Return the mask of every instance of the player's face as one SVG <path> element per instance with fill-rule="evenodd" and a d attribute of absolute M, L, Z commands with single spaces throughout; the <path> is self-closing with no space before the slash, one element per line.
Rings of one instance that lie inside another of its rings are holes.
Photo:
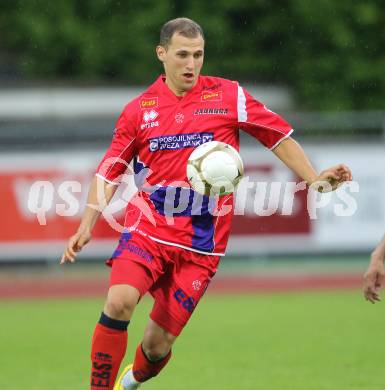
<path fill-rule="evenodd" d="M 195 38 L 187 38 L 176 33 L 172 37 L 170 44 L 168 45 L 167 49 L 162 46 L 158 46 L 156 50 L 159 59 L 164 65 L 166 77 L 166 83 L 173 92 L 178 96 L 182 96 L 196 84 L 203 64 L 204 54 L 204 40 L 200 35 Z"/>

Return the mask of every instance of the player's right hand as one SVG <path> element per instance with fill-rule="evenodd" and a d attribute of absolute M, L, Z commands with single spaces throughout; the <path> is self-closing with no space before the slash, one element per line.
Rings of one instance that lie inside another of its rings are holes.
<path fill-rule="evenodd" d="M 91 233 L 87 231 L 80 231 L 74 235 L 69 238 L 67 245 L 61 259 L 60 264 L 63 264 L 67 262 L 74 263 L 77 253 L 81 251 L 81 250 L 91 239 Z"/>

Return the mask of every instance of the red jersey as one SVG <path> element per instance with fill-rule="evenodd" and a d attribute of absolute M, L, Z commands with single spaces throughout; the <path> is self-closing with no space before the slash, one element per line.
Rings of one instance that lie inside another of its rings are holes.
<path fill-rule="evenodd" d="M 266 148 L 273 149 L 293 131 L 290 125 L 279 116 L 254 99 L 249 93 L 236 82 L 216 77 L 200 76 L 196 85 L 182 97 L 178 97 L 165 85 L 165 76 L 161 76 L 144 93 L 127 104 L 117 122 L 112 142 L 97 170 L 97 175 L 109 183 L 118 184 L 132 158 L 138 191 L 126 207 L 125 228 L 137 231 L 160 243 L 171 245 L 210 255 L 224 255 L 229 235 L 232 212 L 225 213 L 217 212 L 225 206 L 232 206 L 233 196 L 229 195 L 218 198 L 200 195 L 191 189 L 188 183 L 186 173 L 187 160 L 193 149 L 205 142 L 216 140 L 229 144 L 239 151 L 239 129 L 243 130 L 259 140 Z"/>

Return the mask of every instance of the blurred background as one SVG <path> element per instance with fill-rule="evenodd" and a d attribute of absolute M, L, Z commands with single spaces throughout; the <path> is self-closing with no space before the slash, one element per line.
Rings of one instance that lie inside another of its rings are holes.
<path fill-rule="evenodd" d="M 370 252 L 385 232 L 385 20 L 384 3 L 380 0 L 351 1 L 265 0 L 246 1 L 226 0 L 162 1 L 64 0 L 0 0 L 0 259 L 0 300 L 36 297 L 40 298 L 97 296 L 97 308 L 107 288 L 108 273 L 103 264 L 115 247 L 118 233 L 102 220 L 97 225 L 93 240 L 79 257 L 76 267 L 59 267 L 58 262 L 68 237 L 77 230 L 92 174 L 111 140 L 115 121 L 126 103 L 142 91 L 157 78 L 162 69 L 155 56 L 161 26 L 168 20 L 180 16 L 192 18 L 202 26 L 206 35 L 205 64 L 202 73 L 237 80 L 259 100 L 288 120 L 295 129 L 294 138 L 302 144 L 317 170 L 343 162 L 352 169 L 357 186 L 344 186 L 324 200 L 324 205 L 316 210 L 316 218 L 309 216 L 306 190 L 295 194 L 293 213 L 284 215 L 285 182 L 298 180 L 271 153 L 245 134 L 241 136 L 241 152 L 248 176 L 256 182 L 268 182 L 267 188 L 250 188 L 244 216 L 235 216 L 228 251 L 211 292 L 275 292 L 335 289 L 350 289 L 357 295 Z M 115 219 L 121 220 L 125 208 L 118 193 L 113 208 Z M 282 183 L 282 187 L 273 187 L 272 182 Z M 13 389 L 8 382 L 4 389 Z"/>
<path fill-rule="evenodd" d="M 316 219 L 309 218 L 305 190 L 296 194 L 293 214 L 285 216 L 282 209 L 285 181 L 296 180 L 288 170 L 251 138 L 242 134 L 242 153 L 250 178 L 255 181 L 282 182 L 282 188 L 252 189 L 246 203 L 245 217 L 235 217 L 229 254 L 253 256 L 348 253 L 350 257 L 368 253 L 385 231 L 385 53 L 384 14 L 381 1 L 338 2 L 323 1 L 314 6 L 304 0 L 275 2 L 199 1 L 86 1 L 62 0 L 55 3 L 41 0 L 11 1 L 0 2 L 0 149 L 1 197 L 0 262 L 39 262 L 56 261 L 66 239 L 77 227 L 86 196 L 88 183 L 98 162 L 109 144 L 116 119 L 126 103 L 152 83 L 163 70 L 154 53 L 162 24 L 171 18 L 184 15 L 196 20 L 203 26 L 206 36 L 206 55 L 203 73 L 238 80 L 258 99 L 292 123 L 295 130 L 294 137 L 301 142 L 318 170 L 342 162 L 351 167 L 359 188 L 344 188 L 356 204 L 354 211 L 337 218 L 333 209 L 339 204 L 345 209 L 348 204 L 335 192 L 326 207 L 320 208 Z M 96 229 L 94 242 L 83 256 L 100 260 L 110 255 L 117 233 L 102 221 Z M 37 210 L 45 215 L 44 226 L 37 220 Z M 123 215 L 124 206 L 114 212 L 118 220 Z M 38 185 L 35 181 L 49 181 L 53 184 Z M 69 203 L 75 196 L 76 201 L 71 208 Z M 64 215 L 58 215 L 58 208 L 63 210 Z"/>

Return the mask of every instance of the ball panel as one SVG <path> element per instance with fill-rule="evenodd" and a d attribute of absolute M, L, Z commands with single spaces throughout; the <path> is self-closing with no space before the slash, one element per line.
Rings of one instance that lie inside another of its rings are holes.
<path fill-rule="evenodd" d="M 236 178 L 238 174 L 238 170 L 231 156 L 221 151 L 216 151 L 210 153 L 207 157 L 203 159 L 201 166 L 201 171 L 204 177 L 209 183 L 213 184 L 217 180 L 221 178 L 226 178 L 230 181 Z"/>
<path fill-rule="evenodd" d="M 212 150 L 217 147 L 219 142 L 217 141 L 212 141 L 202 144 L 194 150 L 191 154 L 189 158 L 189 160 L 197 160 L 202 158 Z"/>
<path fill-rule="evenodd" d="M 196 162 L 194 160 L 193 162 L 189 161 L 187 165 L 187 178 L 192 188 L 197 192 L 203 195 L 209 195 L 210 187 L 211 187 L 204 179 L 202 173 L 198 171 Z"/>
<path fill-rule="evenodd" d="M 243 163 L 237 151 L 231 146 L 222 142 L 216 141 L 212 141 L 201 145 L 192 152 L 188 160 L 187 169 L 187 176 L 192 188 L 199 193 L 206 195 L 217 195 L 222 196 L 234 192 L 236 186 L 243 176 Z"/>
<path fill-rule="evenodd" d="M 197 177 L 199 173 L 197 169 L 193 164 L 189 163 L 187 165 L 187 169 L 186 171 L 188 180 L 191 181 L 192 181 Z"/>

